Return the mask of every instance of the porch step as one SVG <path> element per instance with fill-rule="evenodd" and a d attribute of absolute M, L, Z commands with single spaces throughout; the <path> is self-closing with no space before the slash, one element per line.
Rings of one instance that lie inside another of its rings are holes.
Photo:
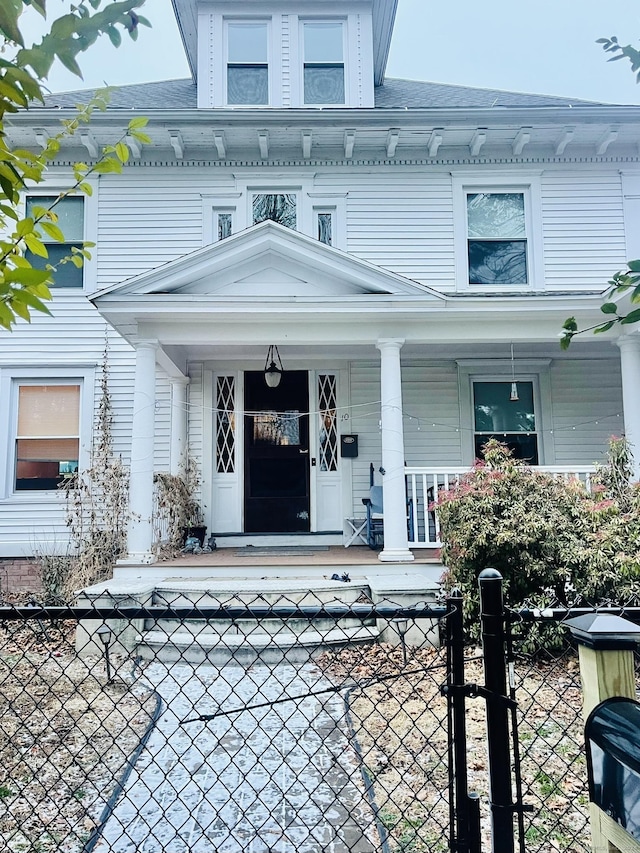
<path fill-rule="evenodd" d="M 267 665 L 282 662 L 304 663 L 327 649 L 356 644 L 372 643 L 378 639 L 379 631 L 375 624 L 355 627 L 341 627 L 333 623 L 334 627 L 324 632 L 310 629 L 297 633 L 293 631 L 280 631 L 275 634 L 262 631 L 252 631 L 248 633 L 238 633 L 202 631 L 196 634 L 182 629 L 169 633 L 160 629 L 146 631 L 138 637 L 138 652 L 143 659 L 154 659 L 170 662 L 181 660 L 192 663 L 208 662 L 217 665 L 223 665 L 232 659 L 243 664 L 249 664 L 259 660 Z"/>
<path fill-rule="evenodd" d="M 370 588 L 364 578 L 357 578 L 349 582 L 345 582 L 314 578 L 278 578 L 207 578 L 199 580 L 187 580 L 168 578 L 155 585 L 152 603 L 170 606 L 227 606 L 276 605 L 318 605 L 332 603 L 352 604 L 359 599 L 370 601 Z"/>
<path fill-rule="evenodd" d="M 170 662 L 182 659 L 191 662 L 208 661 L 217 665 L 233 659 L 245 664 L 258 660 L 269 663 L 286 660 L 298 663 L 306 661 L 330 647 L 375 641 L 380 636 L 375 620 L 319 618 L 312 620 L 296 617 L 289 619 L 275 617 L 201 620 L 147 620 L 142 631 L 137 637 L 138 652 L 144 658 L 156 658 Z M 371 591 L 363 577 L 351 583 L 310 577 L 284 578 L 263 578 L 211 578 L 183 580 L 179 578 L 166 578 L 155 586 L 152 595 L 152 604 L 171 607 L 186 607 L 316 606 L 341 604 L 348 606 L 356 602 L 371 603 Z"/>

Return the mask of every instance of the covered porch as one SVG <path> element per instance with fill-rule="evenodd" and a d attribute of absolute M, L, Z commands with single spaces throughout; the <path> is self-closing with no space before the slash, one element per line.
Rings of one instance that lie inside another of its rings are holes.
<path fill-rule="evenodd" d="M 640 447 L 640 403 L 636 385 L 640 370 L 640 335 L 629 333 L 616 340 L 590 336 L 575 342 L 568 353 L 560 352 L 557 332 L 578 301 L 597 318 L 598 295 L 564 298 L 539 294 L 458 298 L 444 295 L 268 221 L 95 296 L 97 309 L 134 345 L 136 356 L 131 453 L 129 553 L 122 566 L 134 569 L 154 562 L 154 471 L 182 473 L 187 451 L 200 472 L 198 494 L 207 530 L 225 547 L 321 544 L 337 547 L 349 544 L 369 493 L 371 464 L 384 503 L 384 547 L 366 557 L 382 563 L 410 563 L 440 546 L 437 497 L 471 468 L 483 442 L 492 435 L 509 443 L 525 459 L 561 476 L 576 476 L 588 485 L 594 463 L 603 458 L 609 435 L 624 433 Z M 282 372 L 276 388 L 265 383 L 270 347 L 277 346 Z M 346 557 L 356 552 L 357 535 L 343 552 Z"/>

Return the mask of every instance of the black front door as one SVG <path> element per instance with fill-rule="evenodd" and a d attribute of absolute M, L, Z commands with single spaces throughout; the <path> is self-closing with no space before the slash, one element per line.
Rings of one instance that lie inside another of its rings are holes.
<path fill-rule="evenodd" d="M 245 532 L 259 533 L 308 532 L 310 528 L 309 513 L 309 416 L 308 374 L 304 371 L 284 371 L 278 388 L 268 388 L 262 372 L 245 372 Z"/>

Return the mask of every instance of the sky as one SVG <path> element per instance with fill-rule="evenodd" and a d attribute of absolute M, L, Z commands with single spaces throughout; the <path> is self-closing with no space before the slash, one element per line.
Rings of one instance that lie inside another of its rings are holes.
<path fill-rule="evenodd" d="M 516 91 L 558 95 L 613 103 L 640 104 L 640 87 L 627 60 L 609 63 L 596 38 L 616 35 L 622 44 L 631 43 L 640 47 L 640 0 L 530 0 L 526 4 L 508 0 L 458 0 L 444 4 L 435 0 L 398 0 L 398 11 L 386 76 Z M 152 21 L 153 29 L 142 28 L 137 43 L 125 38 L 117 51 L 105 37 L 80 58 L 85 80 L 80 81 L 60 66 L 49 77 L 50 91 L 67 91 L 76 89 L 187 77 L 189 72 L 169 0 L 147 0 L 141 12 Z M 64 0 L 48 0 L 50 18 L 57 17 L 57 9 L 64 9 Z M 25 25 L 29 34 L 36 32 Z"/>

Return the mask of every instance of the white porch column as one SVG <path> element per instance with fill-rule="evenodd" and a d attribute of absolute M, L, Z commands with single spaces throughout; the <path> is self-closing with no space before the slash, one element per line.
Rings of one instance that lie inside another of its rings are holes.
<path fill-rule="evenodd" d="M 175 476 L 183 476 L 185 472 L 187 439 L 187 390 L 189 383 L 189 377 L 171 377 L 171 432 L 170 455 L 170 473 Z"/>
<path fill-rule="evenodd" d="M 156 351 L 159 345 L 154 341 L 140 341 L 135 345 L 136 358 L 132 429 L 129 497 L 128 554 L 125 563 L 150 563 L 155 560 L 152 553 L 153 535 L 152 515 L 153 508 L 154 437 L 155 415 Z"/>
<path fill-rule="evenodd" d="M 399 562 L 412 561 L 414 557 L 408 547 L 408 539 L 406 515 L 406 492 L 404 470 L 404 447 L 400 352 L 404 340 L 379 340 L 376 346 L 381 354 L 381 400 L 382 466 L 385 473 L 382 477 L 384 516 L 384 547 L 379 556 L 379 560 L 385 562 Z"/>
<path fill-rule="evenodd" d="M 640 334 L 636 331 L 619 338 L 616 342 L 620 349 L 621 355 L 621 368 L 625 434 L 630 444 L 634 459 L 634 480 L 640 480 Z"/>

